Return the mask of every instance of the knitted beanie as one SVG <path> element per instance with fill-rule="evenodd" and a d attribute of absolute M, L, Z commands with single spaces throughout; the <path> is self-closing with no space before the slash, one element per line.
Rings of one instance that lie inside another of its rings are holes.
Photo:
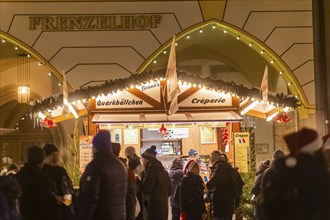
<path fill-rule="evenodd" d="M 52 144 L 46 144 L 43 148 L 43 149 L 45 153 L 45 157 L 46 157 L 53 153 L 54 152 L 59 152 L 58 148 L 54 145 Z"/>
<path fill-rule="evenodd" d="M 44 158 L 45 157 L 44 152 L 40 147 L 36 146 L 30 146 L 27 151 L 27 160 L 29 163 L 36 164 L 41 164 L 43 162 Z"/>
<path fill-rule="evenodd" d="M 156 148 L 156 147 L 157 146 L 154 145 L 150 146 L 150 148 L 146 149 L 144 153 L 142 155 L 143 158 L 147 159 L 151 159 L 156 158 L 157 153 Z"/>
<path fill-rule="evenodd" d="M 111 150 L 111 143 L 110 139 L 111 137 L 109 131 L 104 130 L 96 134 L 92 141 L 93 143 L 93 147 L 98 150 Z"/>

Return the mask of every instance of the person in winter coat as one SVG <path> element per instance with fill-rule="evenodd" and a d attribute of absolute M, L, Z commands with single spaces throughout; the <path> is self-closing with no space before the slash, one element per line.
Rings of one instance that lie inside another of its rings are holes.
<path fill-rule="evenodd" d="M 51 194 L 47 178 L 42 171 L 43 162 L 44 158 L 44 152 L 40 147 L 36 146 L 30 146 L 27 151 L 27 162 L 24 166 L 18 173 L 16 176 L 17 179 L 21 188 L 22 195 L 19 199 L 19 206 L 22 220 L 40 220 L 51 219 L 50 215 L 51 212 L 49 207 L 55 202 Z"/>
<path fill-rule="evenodd" d="M 256 174 L 256 178 L 253 186 L 251 190 L 252 197 L 252 201 L 255 206 L 254 207 L 254 216 L 255 220 L 265 220 L 265 219 L 262 208 L 259 202 L 258 203 L 259 196 L 261 189 L 261 182 L 263 174 L 266 169 L 270 167 L 270 160 L 265 160 L 267 161 L 263 161 L 258 164 L 258 171 Z"/>
<path fill-rule="evenodd" d="M 18 182 L 15 178 L 10 175 L 6 175 L 8 176 L 0 176 L 0 220 L 20 220 L 20 213 L 18 207 L 18 199 L 20 195 L 21 192 L 20 187 Z"/>
<path fill-rule="evenodd" d="M 125 158 L 119 157 L 120 151 L 121 151 L 121 147 L 120 143 L 112 143 L 112 147 L 114 155 L 119 158 L 127 168 L 128 178 L 128 185 L 126 197 L 126 219 L 129 220 L 135 220 L 135 216 L 136 198 L 136 182 L 135 175 L 133 171 L 127 167 L 127 159 Z"/>
<path fill-rule="evenodd" d="M 329 197 L 330 192 L 329 184 L 330 186 L 329 176 L 327 169 L 326 161 L 322 149 L 322 141 L 315 130 L 307 128 L 302 129 L 284 136 L 284 139 L 290 151 L 289 155 L 274 161 L 272 165 L 274 167 L 274 171 L 267 181 L 262 191 L 263 200 L 262 204 L 267 220 L 321 220 L 330 219 L 329 210 L 330 206 Z"/>
<path fill-rule="evenodd" d="M 235 206 L 234 204 L 235 200 L 233 192 L 232 168 L 231 164 L 227 161 L 226 156 L 219 151 L 214 151 L 210 154 L 210 158 L 211 170 L 210 179 L 206 185 L 211 197 L 211 204 L 212 210 L 213 220 L 231 220 L 233 214 L 235 210 Z"/>
<path fill-rule="evenodd" d="M 181 215 L 180 213 L 181 220 L 201 220 L 206 219 L 207 215 L 206 216 L 206 211 L 204 199 L 204 191 L 205 187 L 202 179 L 199 174 L 199 166 L 197 162 L 191 159 L 187 164 L 185 170 L 185 175 L 182 180 L 179 186 L 179 199 L 180 203 Z"/>
<path fill-rule="evenodd" d="M 44 164 L 42 170 L 48 180 L 51 192 L 56 202 L 50 207 L 51 215 L 49 220 L 71 220 L 75 219 L 74 214 L 74 207 L 72 203 L 72 196 L 74 195 L 73 184 L 66 171 L 60 164 L 60 157 L 58 148 L 52 144 L 46 144 L 43 148 L 45 155 Z"/>
<path fill-rule="evenodd" d="M 138 189 L 143 193 L 144 205 L 144 220 L 168 220 L 168 198 L 171 193 L 171 189 L 170 180 L 167 172 L 164 168 L 160 161 L 156 159 L 156 154 L 157 154 L 155 146 L 150 146 L 142 155 L 142 162 L 145 168 L 145 169 L 141 176 L 141 181 L 138 182 Z"/>
<path fill-rule="evenodd" d="M 142 165 L 140 159 L 135 153 L 135 151 L 131 154 L 126 154 L 126 150 L 125 148 L 125 153 L 128 159 L 128 166 L 130 170 L 132 170 L 135 175 L 136 184 L 140 179 L 139 175 L 140 177 L 142 170 Z M 137 203 L 136 206 L 135 212 L 136 220 L 143 220 L 143 196 L 141 191 L 140 190 L 136 190 Z"/>
<path fill-rule="evenodd" d="M 181 180 L 183 177 L 183 163 L 181 158 L 175 158 L 172 163 L 171 167 L 170 168 L 169 175 L 171 183 L 172 192 L 170 198 L 171 210 L 172 216 L 172 220 L 180 220 L 180 204 L 178 204 L 175 200 L 175 193 L 177 185 L 181 182 Z"/>
<path fill-rule="evenodd" d="M 265 188 L 268 184 L 269 186 L 271 179 L 272 181 L 272 176 L 277 172 L 275 168 L 275 162 L 280 159 L 283 158 L 285 158 L 285 156 L 284 152 L 280 150 L 277 150 L 273 153 L 272 162 L 269 168 L 266 169 L 263 173 L 261 180 L 261 190 Z"/>
<path fill-rule="evenodd" d="M 102 131 L 97 133 L 93 139 L 93 152 L 94 154 L 93 159 L 87 166 L 80 180 L 80 187 L 78 201 L 78 220 L 98 220 L 102 219 L 121 220 L 126 220 L 126 204 L 127 182 L 127 170 L 121 161 L 113 155 L 111 147 L 110 134 L 108 131 Z"/>

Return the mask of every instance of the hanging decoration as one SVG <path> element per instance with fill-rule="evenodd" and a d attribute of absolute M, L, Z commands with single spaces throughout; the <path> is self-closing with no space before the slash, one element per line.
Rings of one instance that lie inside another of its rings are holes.
<path fill-rule="evenodd" d="M 134 74 L 127 78 L 123 79 L 110 80 L 100 85 L 84 87 L 76 90 L 68 94 L 68 102 L 75 102 L 79 100 L 88 100 L 94 97 L 111 94 L 130 88 L 133 85 L 141 85 L 153 80 L 163 80 L 165 77 L 166 69 L 162 69 L 157 71 L 146 71 L 142 73 Z M 260 92 L 258 88 L 254 87 L 249 88 L 242 85 L 238 85 L 233 82 L 226 82 L 222 80 L 217 80 L 210 77 L 203 78 L 197 74 L 189 73 L 182 70 L 177 70 L 178 76 L 178 80 L 195 84 L 201 88 L 203 88 L 220 92 L 228 93 L 241 99 L 250 98 L 255 98 L 256 100 L 260 100 Z M 51 110 L 63 105 L 63 94 L 57 94 L 44 98 L 41 100 L 36 99 L 30 103 L 31 107 L 31 112 L 35 113 L 49 109 Z M 268 97 L 268 101 L 280 107 L 290 107 L 295 108 L 300 105 L 300 101 L 295 96 L 287 96 L 283 94 L 269 95 Z"/>
<path fill-rule="evenodd" d="M 227 127 L 223 127 L 225 128 L 222 128 L 222 146 L 226 147 L 228 143 L 229 138 L 228 135 L 228 131 Z"/>
<path fill-rule="evenodd" d="M 286 112 L 282 111 L 278 113 L 274 118 L 278 123 L 286 123 L 290 121 L 291 119 L 287 114 Z"/>
<path fill-rule="evenodd" d="M 161 126 L 158 131 L 157 133 L 161 135 L 167 135 L 169 132 L 168 133 L 167 129 L 164 124 L 161 124 Z"/>
<path fill-rule="evenodd" d="M 46 114 L 44 119 L 41 119 L 40 124 L 41 127 L 51 128 L 55 128 L 57 126 L 55 122 L 52 119 L 52 117 L 50 113 L 48 113 Z"/>

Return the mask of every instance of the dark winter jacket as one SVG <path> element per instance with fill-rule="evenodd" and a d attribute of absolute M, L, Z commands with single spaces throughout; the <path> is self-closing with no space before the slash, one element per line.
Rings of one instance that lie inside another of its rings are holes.
<path fill-rule="evenodd" d="M 217 217 L 233 215 L 234 211 L 234 198 L 233 191 L 232 170 L 232 166 L 228 162 L 224 161 L 218 161 L 212 166 L 211 172 L 210 179 L 206 185 L 208 190 L 210 191 L 211 197 L 211 203 L 212 207 L 213 215 Z"/>
<path fill-rule="evenodd" d="M 263 220 L 265 219 L 263 210 L 261 206 L 258 201 L 259 199 L 259 195 L 261 191 L 261 183 L 264 171 L 269 168 L 264 167 L 264 169 L 259 170 L 256 174 L 256 178 L 253 186 L 251 190 L 251 194 L 254 195 L 255 206 L 254 209 L 254 216 L 256 220 Z"/>
<path fill-rule="evenodd" d="M 149 160 L 149 163 L 146 168 L 142 175 L 141 181 L 138 182 L 138 189 L 143 193 L 144 205 L 145 209 L 144 210 L 144 220 L 168 220 L 168 198 L 171 193 L 171 189 L 170 180 L 167 172 L 164 168 L 160 161 L 155 158 Z"/>
<path fill-rule="evenodd" d="M 17 204 L 18 202 L 18 198 L 20 195 L 20 188 L 19 184 L 17 180 L 11 176 L 0 176 L 0 220 L 20 220 L 20 215 Z"/>
<path fill-rule="evenodd" d="M 195 174 L 191 172 L 188 172 L 181 181 L 179 190 L 180 206 L 181 212 L 186 213 L 186 219 L 189 220 L 201 220 L 202 218 L 203 213 L 207 213 L 206 212 L 203 194 L 204 196 L 204 184 L 202 178 L 198 175 Z"/>
<path fill-rule="evenodd" d="M 115 157 L 111 151 L 103 151 L 103 150 L 95 153 L 92 161 L 87 165 L 86 169 L 81 178 L 80 183 L 80 188 L 78 202 L 78 220 L 99 220 L 103 219 L 112 220 L 126 220 L 126 204 L 127 182 L 127 169 L 119 159 Z"/>
<path fill-rule="evenodd" d="M 263 186 L 261 194 L 263 198 L 262 205 L 264 209 L 267 220 L 321 220 L 330 219 L 329 212 L 329 193 L 330 187 L 329 176 L 327 172 L 325 159 L 321 152 L 311 155 L 302 153 L 297 155 L 296 158 L 297 164 L 291 167 L 287 165 L 287 158 L 283 158 L 273 162 L 271 173 L 266 176 L 266 170 L 262 182 Z"/>
<path fill-rule="evenodd" d="M 42 170 L 46 177 L 47 177 L 50 188 L 51 191 L 54 197 L 54 200 L 56 200 L 55 196 L 59 196 L 62 197 L 66 194 L 71 194 L 72 196 L 74 195 L 73 186 L 71 181 L 64 168 L 60 166 L 53 167 L 46 164 L 45 163 L 42 169 Z M 50 214 L 51 219 L 48 220 L 70 220 L 74 219 L 74 207 L 72 203 L 70 206 L 67 206 L 62 203 L 63 204 L 54 203 L 50 208 L 51 216 Z"/>
<path fill-rule="evenodd" d="M 126 219 L 129 220 L 134 220 L 135 218 L 135 209 L 137 200 L 136 197 L 136 180 L 134 172 L 131 169 L 127 168 L 128 174 L 128 185 L 126 199 Z"/>
<path fill-rule="evenodd" d="M 180 204 L 177 204 L 175 201 L 174 196 L 175 190 L 177 186 L 181 181 L 181 180 L 183 177 L 183 170 L 181 169 L 171 169 L 169 172 L 170 182 L 171 180 L 171 185 L 172 193 L 171 191 L 170 201 L 171 207 L 176 208 L 180 208 Z"/>
<path fill-rule="evenodd" d="M 19 200 L 19 205 L 21 213 L 22 220 L 41 220 L 50 219 L 50 208 L 55 202 L 50 191 L 47 179 L 41 169 L 36 164 L 26 163 L 16 176 L 17 179 L 21 187 L 22 194 Z"/>

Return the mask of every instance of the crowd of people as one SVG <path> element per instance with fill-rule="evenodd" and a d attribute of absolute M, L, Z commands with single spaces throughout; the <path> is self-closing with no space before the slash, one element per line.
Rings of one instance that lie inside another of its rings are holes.
<path fill-rule="evenodd" d="M 165 170 L 162 164 L 157 158 L 156 146 L 151 146 L 142 153 L 140 158 L 136 153 L 134 147 L 128 147 L 124 149 L 125 157 L 120 157 L 121 145 L 117 143 L 111 143 L 110 132 L 101 130 L 93 139 L 93 159 L 87 166 L 81 177 L 79 189 L 76 193 L 66 171 L 60 164 L 60 157 L 59 150 L 54 144 L 47 144 L 42 148 L 38 146 L 30 146 L 27 151 L 27 161 L 21 169 L 16 165 L 11 165 L 8 170 L 7 175 L 0 177 L 0 220 L 143 220 L 168 220 L 170 209 L 172 214 L 172 220 L 231 220 L 240 202 L 240 197 L 235 190 L 238 172 L 230 163 L 226 154 L 216 150 L 210 154 L 208 182 L 202 180 L 200 173 L 205 167 L 198 158 L 197 152 L 192 151 L 188 162 L 184 164 L 182 158 L 175 158 L 169 171 Z M 285 155 L 281 150 L 274 151 L 272 161 L 268 160 L 263 161 L 259 164 L 255 182 L 251 192 L 254 205 L 254 216 L 256 220 L 325 220 L 330 219 L 330 180 L 326 160 L 323 153 L 323 148 L 326 144 L 327 138 L 322 141 L 315 130 L 305 128 L 284 137 L 290 151 L 289 155 Z"/>
<path fill-rule="evenodd" d="M 290 154 L 286 155 L 280 150 L 275 151 L 273 155 L 272 161 L 266 160 L 259 163 L 254 186 L 251 191 L 254 208 L 254 216 L 255 220 L 326 220 L 330 219 L 330 179 L 329 168 L 325 154 L 329 151 L 330 135 L 326 135 L 321 138 L 318 134 L 316 130 L 305 128 L 301 130 L 285 135 L 284 138 Z"/>

